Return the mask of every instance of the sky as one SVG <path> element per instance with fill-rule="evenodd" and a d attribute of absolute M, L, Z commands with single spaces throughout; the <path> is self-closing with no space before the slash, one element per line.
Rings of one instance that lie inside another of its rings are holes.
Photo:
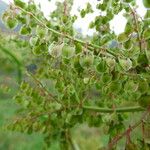
<path fill-rule="evenodd" d="M 93 14 L 87 14 L 85 18 L 81 18 L 79 15 L 78 8 L 85 8 L 87 2 L 90 2 L 93 7 L 94 8 L 98 2 L 96 1 L 98 0 L 74 0 L 74 4 L 71 11 L 72 15 L 75 14 L 79 17 L 75 23 L 74 22 L 74 27 L 76 28 L 80 28 L 82 32 L 82 34 L 86 36 L 87 35 L 92 35 L 94 31 L 94 30 L 88 28 L 89 23 L 93 20 L 93 18 L 99 14 L 99 12 L 95 9 L 93 10 L 95 10 Z M 122 16 L 123 12 L 120 13 L 114 17 L 110 24 L 111 29 L 117 34 L 122 33 L 124 30 L 126 22 L 126 19 Z M 51 2 L 48 2 L 48 0 L 34 0 L 35 2 L 35 3 L 39 4 L 39 3 L 41 4 L 41 8 L 44 13 L 45 16 L 48 17 L 50 12 L 51 12 L 56 9 L 55 2 L 58 1 L 64 1 L 62 0 L 51 0 Z M 142 2 L 142 0 L 137 0 L 137 3 L 139 7 L 137 8 L 137 12 L 139 13 L 142 18 L 146 12 L 146 10 L 143 5 Z M 12 0 L 2 0 L 7 3 L 14 1 Z M 26 2 L 29 0 L 24 0 L 22 1 Z"/>

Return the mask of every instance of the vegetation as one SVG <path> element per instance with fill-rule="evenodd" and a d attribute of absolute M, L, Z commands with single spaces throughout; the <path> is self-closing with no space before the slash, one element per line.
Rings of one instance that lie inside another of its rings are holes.
<path fill-rule="evenodd" d="M 78 138 L 84 136 L 79 131 L 83 132 L 81 127 L 83 126 L 92 132 L 101 133 L 97 137 L 96 133 L 93 140 L 95 144 L 91 149 L 107 150 L 111 149 L 140 150 L 146 150 L 150 149 L 150 82 L 150 31 L 149 27 L 150 23 L 150 4 L 149 0 L 143 0 L 143 4 L 147 8 L 147 12 L 142 19 L 136 11 L 136 0 L 125 0 L 121 1 L 117 0 L 101 1 L 97 4 L 96 8 L 101 14 L 95 17 L 89 25 L 89 28 L 95 29 L 96 33 L 91 37 L 85 39 L 82 35 L 78 36 L 77 31 L 73 28 L 73 24 L 78 17 L 69 15 L 73 4 L 73 0 L 66 0 L 62 3 L 58 2 L 57 7 L 50 15 L 50 20 L 46 19 L 38 6 L 31 0 L 27 4 L 20 0 L 14 0 L 14 3 L 10 4 L 10 8 L 3 13 L 2 20 L 8 29 L 14 29 L 21 24 L 19 33 L 20 39 L 13 35 L 13 43 L 24 49 L 22 52 L 22 60 L 15 56 L 13 52 L 0 45 L 1 50 L 8 56 L 16 62 L 18 69 L 18 78 L 19 88 L 17 93 L 14 97 L 18 105 L 17 115 L 14 116 L 13 120 L 7 127 L 8 130 L 31 134 L 36 132 L 44 135 L 44 149 L 54 149 L 69 150 L 86 149 L 86 139 Z M 124 9 L 124 16 L 127 21 L 124 32 L 117 36 L 110 28 L 110 21 Z M 89 2 L 84 9 L 80 10 L 80 14 L 82 18 L 95 11 Z M 99 143 L 96 139 L 101 136 Z M 117 43 L 112 47 L 113 41 Z"/>

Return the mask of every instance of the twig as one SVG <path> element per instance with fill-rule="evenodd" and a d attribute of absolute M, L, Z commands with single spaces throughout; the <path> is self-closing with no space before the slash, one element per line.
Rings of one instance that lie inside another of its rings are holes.
<path fill-rule="evenodd" d="M 141 118 L 138 122 L 131 126 L 124 132 L 122 134 L 118 135 L 110 141 L 110 142 L 107 147 L 107 150 L 111 150 L 114 145 L 117 144 L 118 141 L 125 136 L 130 132 L 132 131 L 140 125 L 150 112 L 150 107 L 148 107 L 147 111 L 143 114 Z"/>
<path fill-rule="evenodd" d="M 50 93 L 38 79 L 30 73 L 28 72 L 27 71 L 27 75 L 33 78 L 35 81 L 40 87 L 43 93 L 45 93 L 45 95 L 47 95 L 57 102 L 59 103 L 61 102 L 57 100 L 55 96 Z"/>
<path fill-rule="evenodd" d="M 135 9 L 134 11 L 130 5 L 129 6 L 132 12 L 135 24 L 136 28 L 135 29 L 137 33 L 137 37 L 139 42 L 140 51 L 142 52 L 142 40 L 140 34 L 139 28 L 137 15 Z"/>
<path fill-rule="evenodd" d="M 54 33 L 55 34 L 56 34 L 63 37 L 63 36 L 69 39 L 77 42 L 83 44 L 81 45 L 85 45 L 87 43 L 83 41 L 79 39 L 78 39 L 66 34 L 64 36 L 64 34 L 53 29 L 49 27 L 40 20 L 32 13 L 28 11 L 27 11 L 24 9 L 18 6 L 16 6 L 13 4 L 11 5 L 15 6 L 13 7 L 20 10 L 26 13 L 27 14 L 31 15 L 32 17 L 44 27 L 48 30 Z M 105 49 L 97 45 L 90 43 L 88 44 L 88 48 L 93 50 L 98 49 Z M 106 52 L 110 54 L 116 58 L 117 58 L 117 55 L 113 52 L 107 49 L 106 48 Z"/>

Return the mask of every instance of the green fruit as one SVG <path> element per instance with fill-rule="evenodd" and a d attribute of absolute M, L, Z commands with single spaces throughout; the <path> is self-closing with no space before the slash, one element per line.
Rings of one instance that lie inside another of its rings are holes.
<path fill-rule="evenodd" d="M 116 63 L 115 59 L 111 58 L 107 58 L 106 61 L 107 64 L 112 71 L 115 67 Z"/>
<path fill-rule="evenodd" d="M 49 54 L 53 57 L 55 58 L 60 57 L 62 53 L 62 49 L 64 45 L 64 43 L 60 44 L 61 45 L 56 45 L 52 43 L 49 47 L 48 50 Z"/>
<path fill-rule="evenodd" d="M 148 93 L 147 92 L 149 88 L 148 82 L 144 80 L 140 81 L 139 84 L 138 91 L 142 94 Z"/>
<path fill-rule="evenodd" d="M 101 60 L 99 64 L 96 66 L 96 70 L 101 73 L 103 73 L 107 71 L 107 65 L 105 60 Z"/>
<path fill-rule="evenodd" d="M 119 59 L 119 63 L 122 68 L 126 71 L 127 71 L 132 68 L 132 62 L 129 58 L 127 59 Z"/>
<path fill-rule="evenodd" d="M 150 8 L 150 0 L 143 0 L 143 3 L 146 8 Z"/>
<path fill-rule="evenodd" d="M 133 92 L 137 91 L 138 87 L 138 84 L 131 80 L 132 81 L 127 81 L 124 86 L 124 90 L 127 92 Z"/>
<path fill-rule="evenodd" d="M 9 29 L 13 29 L 18 25 L 18 21 L 14 18 L 10 17 L 7 17 L 6 21 L 6 25 Z"/>
<path fill-rule="evenodd" d="M 84 78 L 83 80 L 84 84 L 87 84 L 88 83 L 90 79 L 88 78 Z"/>
<path fill-rule="evenodd" d="M 37 36 L 39 36 L 41 38 L 45 37 L 48 31 L 46 31 L 48 30 L 43 27 L 39 26 L 37 26 L 36 31 Z"/>
<path fill-rule="evenodd" d="M 38 46 L 34 46 L 32 50 L 33 54 L 37 56 L 40 56 L 42 54 L 42 50 L 39 44 Z"/>
<path fill-rule="evenodd" d="M 112 77 L 111 74 L 107 73 L 104 73 L 101 78 L 103 83 L 107 83 L 111 81 Z"/>
<path fill-rule="evenodd" d="M 29 26 L 25 25 L 23 25 L 20 30 L 20 34 L 23 35 L 27 35 L 31 34 L 31 28 Z"/>
<path fill-rule="evenodd" d="M 23 81 L 20 86 L 21 90 L 25 91 L 29 88 L 29 84 L 27 82 Z"/>
<path fill-rule="evenodd" d="M 87 53 L 89 54 L 85 54 L 81 56 L 80 55 L 80 59 L 79 62 L 80 60 L 80 65 L 84 68 L 88 68 L 92 66 L 94 61 L 94 55 L 91 53 Z"/>
<path fill-rule="evenodd" d="M 109 88 L 110 92 L 119 92 L 121 90 L 122 86 L 122 84 L 121 83 L 117 81 L 113 81 L 112 83 L 111 81 Z"/>
<path fill-rule="evenodd" d="M 35 37 L 31 37 L 29 42 L 31 46 L 35 46 L 38 40 L 38 37 L 34 36 Z"/>
<path fill-rule="evenodd" d="M 150 95 L 146 95 L 148 96 L 141 96 L 139 100 L 138 101 L 140 106 L 145 107 L 143 108 L 150 106 Z"/>
<path fill-rule="evenodd" d="M 62 49 L 62 56 L 65 58 L 69 59 L 74 56 L 75 52 L 75 48 L 67 45 L 64 45 Z"/>

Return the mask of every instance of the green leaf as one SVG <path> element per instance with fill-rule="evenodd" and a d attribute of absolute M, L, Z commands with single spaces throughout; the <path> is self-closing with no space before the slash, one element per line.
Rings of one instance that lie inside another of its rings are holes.
<path fill-rule="evenodd" d="M 26 7 L 26 3 L 21 0 L 14 0 L 14 4 L 17 6 L 22 7 L 20 8 L 25 8 Z"/>
<path fill-rule="evenodd" d="M 120 34 L 119 34 L 117 38 L 118 42 L 122 43 L 127 41 L 129 38 L 127 34 L 126 33 L 122 33 Z"/>
<path fill-rule="evenodd" d="M 146 56 L 149 63 L 150 65 L 150 50 L 146 50 Z"/>
<path fill-rule="evenodd" d="M 80 13 L 81 17 L 84 18 L 86 14 L 86 12 L 83 8 Z"/>
<path fill-rule="evenodd" d="M 133 43 L 129 38 L 129 40 L 123 43 L 124 48 L 128 50 L 129 50 L 133 47 Z"/>
<path fill-rule="evenodd" d="M 148 28 L 143 32 L 143 36 L 145 40 L 149 39 L 150 37 L 150 28 Z"/>
<path fill-rule="evenodd" d="M 150 8 L 150 1 L 148 0 L 143 0 L 143 3 L 146 8 Z"/>

